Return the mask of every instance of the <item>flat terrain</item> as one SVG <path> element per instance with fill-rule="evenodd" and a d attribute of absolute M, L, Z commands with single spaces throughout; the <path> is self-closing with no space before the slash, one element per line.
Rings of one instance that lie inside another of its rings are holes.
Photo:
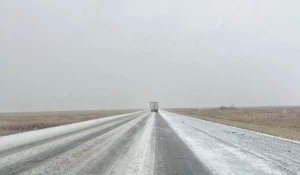
<path fill-rule="evenodd" d="M 230 175 L 250 174 L 267 175 L 296 175 L 300 170 L 300 142 L 296 142 L 229 126 L 172 113 L 162 110 L 157 113 L 152 113 L 145 111 L 109 117 L 29 132 L 0 137 L 0 174 L 8 175 L 13 174 L 89 174 L 118 175 L 166 175 L 170 174 L 175 175 L 185 174 L 190 175 L 209 175 L 213 174 Z"/>
<path fill-rule="evenodd" d="M 295 140 L 300 140 L 300 107 L 254 107 L 250 108 L 225 109 L 217 108 L 188 108 L 168 109 L 168 111 L 198 118 L 219 123 L 237 127 L 260 132 L 272 135 Z"/>
<path fill-rule="evenodd" d="M 36 112 L 14 113 L 0 113 L 0 136 L 18 133 L 33 130 L 68 124 L 73 123 L 80 122 L 93 119 L 101 118 L 105 117 L 133 112 L 138 110 L 98 110 L 96 111 L 74 111 L 52 112 Z"/>
<path fill-rule="evenodd" d="M 160 115 L 155 113 L 143 112 L 120 117 L 109 117 L 97 120 L 91 125 L 86 128 L 77 130 L 70 133 L 66 133 L 52 137 L 53 131 L 36 131 L 36 133 L 43 132 L 42 137 L 38 140 L 32 141 L 25 140 L 22 144 L 18 139 L 15 143 L 13 134 L 9 140 L 9 136 L 0 141 L 6 145 L 0 145 L 0 174 L 99 174 L 180 174 L 195 175 L 200 173 L 204 175 L 210 175 L 211 173 L 204 164 L 200 162 L 194 154 Z M 29 140 L 33 139 L 36 135 L 27 135 L 27 133 L 20 133 L 25 137 L 29 137 Z"/>

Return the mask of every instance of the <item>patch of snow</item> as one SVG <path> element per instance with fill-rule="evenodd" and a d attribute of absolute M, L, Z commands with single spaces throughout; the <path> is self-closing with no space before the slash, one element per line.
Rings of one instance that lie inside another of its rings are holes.
<path fill-rule="evenodd" d="M 148 114 L 144 114 L 139 117 L 123 125 L 117 127 L 102 135 L 101 135 L 94 139 L 90 140 L 79 146 L 75 148 L 61 154 L 45 162 L 38 166 L 28 170 L 26 172 L 22 172 L 22 174 L 28 174 L 32 175 L 37 174 L 86 174 L 85 170 L 91 168 L 89 167 L 95 163 L 100 158 L 107 154 L 109 149 L 113 144 L 118 139 L 131 128 L 144 118 Z"/>
<path fill-rule="evenodd" d="M 138 138 L 134 144 L 131 149 L 133 149 L 134 153 L 130 155 L 129 153 L 128 157 L 131 157 L 131 161 L 129 161 L 128 167 L 126 173 L 126 174 L 130 175 L 135 174 L 152 175 L 153 174 L 155 158 L 154 159 L 155 155 L 154 147 L 152 147 L 152 133 L 155 121 L 155 113 L 152 113 L 150 117 L 140 138 Z"/>
<path fill-rule="evenodd" d="M 132 113 L 119 115 L 108 117 L 97 119 L 82 122 L 65 125 L 54 127 L 48 128 L 32 131 L 25 132 L 11 135 L 5 136 L 0 137 L 0 151 L 30 143 L 39 141 L 47 139 L 65 134 L 78 130 L 86 128 L 91 127 L 98 124 L 116 119 L 128 116 L 142 112 L 142 111 Z"/>
<path fill-rule="evenodd" d="M 35 156 L 42 153 L 63 145 L 67 144 L 68 143 L 84 137 L 101 130 L 108 127 L 112 126 L 118 123 L 122 122 L 122 120 L 115 120 L 117 121 L 110 122 L 108 123 L 95 128 L 92 128 L 88 130 L 74 134 L 69 136 L 56 139 L 50 142 L 44 143 L 40 145 L 31 147 L 31 148 L 12 154 L 4 157 L 0 158 L 0 168 L 18 161 L 27 159 L 29 157 Z"/>

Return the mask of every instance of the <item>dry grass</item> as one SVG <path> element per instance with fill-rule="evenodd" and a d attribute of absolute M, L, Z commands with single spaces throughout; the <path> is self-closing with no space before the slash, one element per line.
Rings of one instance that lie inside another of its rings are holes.
<path fill-rule="evenodd" d="M 168 111 L 198 118 L 237 127 L 260 132 L 265 133 L 272 135 L 295 140 L 300 140 L 300 107 L 255 107 L 251 108 L 247 108 L 227 109 L 223 110 L 215 108 L 215 109 L 211 108 L 195 109 L 196 108 L 184 109 L 168 109 Z"/>
<path fill-rule="evenodd" d="M 19 113 L 0 113 L 0 136 L 12 134 L 31 130 L 35 130 L 50 127 L 62 125 L 79 122 L 94 119 L 105 117 L 122 114 L 138 111 L 139 110 L 101 110 L 97 111 L 74 111 L 52 112 L 41 112 Z"/>

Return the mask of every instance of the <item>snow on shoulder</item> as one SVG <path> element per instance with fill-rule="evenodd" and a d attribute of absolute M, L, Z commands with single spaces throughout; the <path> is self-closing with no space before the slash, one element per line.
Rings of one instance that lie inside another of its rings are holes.
<path fill-rule="evenodd" d="M 32 131 L 25 132 L 11 135 L 5 136 L 0 137 L 0 151 L 12 148 L 30 143 L 41 141 L 47 139 L 58 136 L 66 134 L 82 129 L 88 128 L 98 124 L 116 119 L 127 116 L 142 112 L 143 111 L 139 111 L 137 112 L 113 116 L 97 119 L 76 123 L 65 125 L 48 128 Z"/>
<path fill-rule="evenodd" d="M 293 141 L 279 138 L 256 132 L 250 131 L 216 123 L 164 111 L 160 110 L 161 115 L 169 124 L 181 138 L 190 148 L 198 158 L 202 162 L 213 172 L 217 174 L 227 175 L 252 174 L 282 175 L 283 174 L 299 174 L 300 170 L 300 143 Z"/>

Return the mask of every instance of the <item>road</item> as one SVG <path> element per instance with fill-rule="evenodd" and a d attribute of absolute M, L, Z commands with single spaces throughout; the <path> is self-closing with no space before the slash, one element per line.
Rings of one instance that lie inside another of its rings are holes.
<path fill-rule="evenodd" d="M 158 113 L 151 113 L 146 111 L 136 113 L 106 118 L 71 125 L 24 133 L 4 137 L 0 137 L 0 174 L 100 174 L 142 174 L 175 175 L 184 174 L 188 175 L 199 174 L 203 175 L 218 174 L 299 174 L 300 170 L 299 157 L 300 143 L 269 136 L 214 123 L 162 111 Z M 246 139 L 260 137 L 260 139 L 271 139 L 271 142 L 252 143 Z M 246 137 L 245 144 L 240 137 Z M 269 148 L 269 143 L 274 146 Z"/>

